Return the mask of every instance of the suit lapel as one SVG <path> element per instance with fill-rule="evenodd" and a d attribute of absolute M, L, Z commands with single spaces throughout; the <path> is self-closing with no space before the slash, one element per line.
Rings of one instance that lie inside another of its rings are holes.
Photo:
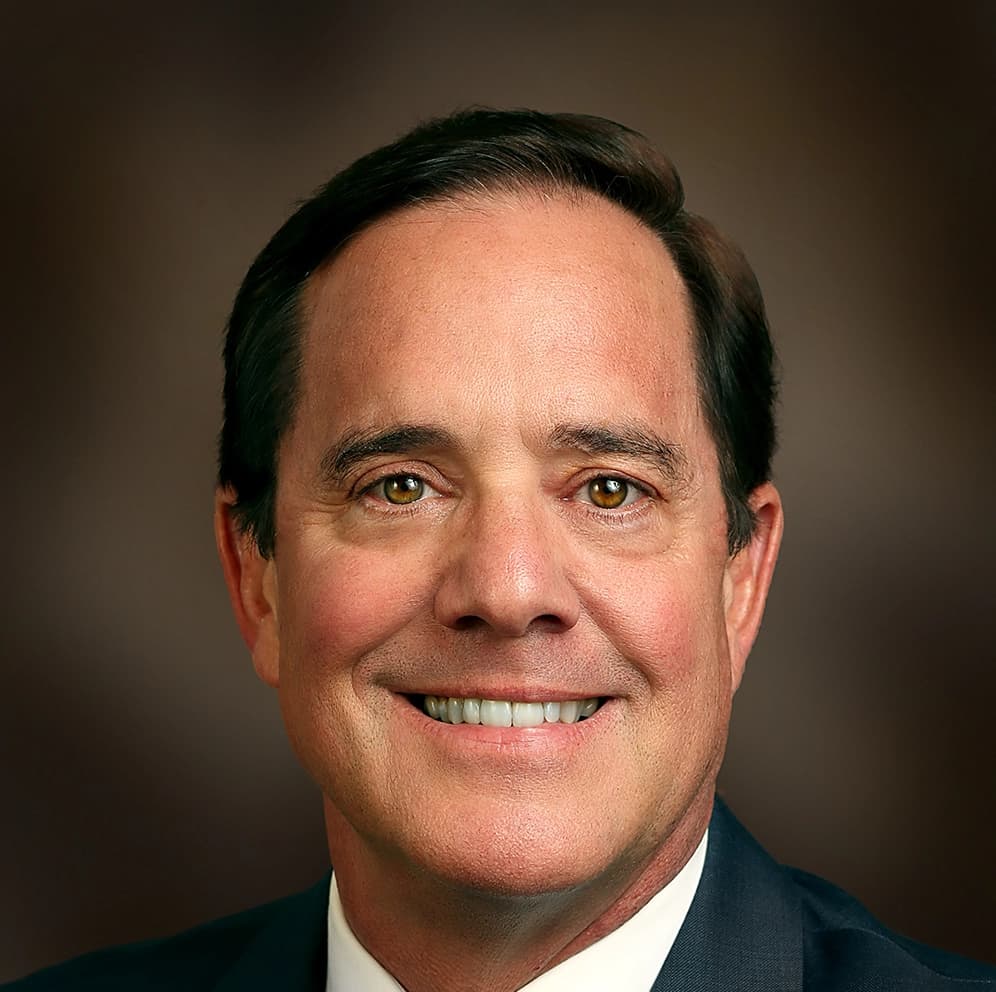
<path fill-rule="evenodd" d="M 326 875 L 322 881 L 310 889 L 284 901 L 277 912 L 261 929 L 232 968 L 227 971 L 215 987 L 214 992 L 272 992 L 276 989 L 286 992 L 324 992 L 326 976 L 327 915 L 330 875 Z"/>
<path fill-rule="evenodd" d="M 711 822 L 706 860 L 701 880 L 689 913 L 651 992 L 713 992 L 718 989 L 742 992 L 801 992 L 803 979 L 801 910 L 797 896 L 778 865 L 759 846 L 718 798 Z"/>

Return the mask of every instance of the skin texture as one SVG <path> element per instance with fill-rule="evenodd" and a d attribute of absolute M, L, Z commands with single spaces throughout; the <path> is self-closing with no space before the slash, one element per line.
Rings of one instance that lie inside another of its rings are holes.
<path fill-rule="evenodd" d="M 751 497 L 759 523 L 753 543 L 730 560 L 716 452 L 699 405 L 686 294 L 665 248 L 635 218 L 599 198 L 525 194 L 411 208 L 373 225 L 309 282 L 299 407 L 279 452 L 276 553 L 264 560 L 231 522 L 231 492 L 217 494 L 216 531 L 235 610 L 259 676 L 277 689 L 291 742 L 325 796 L 329 844 L 347 917 L 363 944 L 409 989 L 514 989 L 619 925 L 678 872 L 707 827 L 735 690 L 758 627 L 781 534 L 781 506 L 775 488 L 764 484 Z M 419 693 L 525 700 L 607 698 L 595 716 L 577 725 L 502 729 L 441 725 L 422 714 L 407 697 Z M 599 508 L 597 481 L 607 477 L 626 480 L 623 506 Z M 392 452 L 355 444 L 402 424 L 432 429 L 396 435 Z M 396 506 L 397 475 L 422 488 L 415 502 Z M 643 441 L 607 451 L 604 436 Z"/>

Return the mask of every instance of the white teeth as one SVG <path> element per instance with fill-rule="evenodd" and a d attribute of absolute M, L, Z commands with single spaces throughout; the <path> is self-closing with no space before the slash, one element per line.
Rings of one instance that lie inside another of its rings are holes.
<path fill-rule="evenodd" d="M 516 727 L 531 727 L 543 725 L 544 720 L 544 713 L 543 704 L 536 702 L 515 702 L 512 706 L 512 725 Z"/>
<path fill-rule="evenodd" d="M 563 723 L 568 724 L 576 722 L 579 716 L 580 704 L 578 700 L 570 700 L 561 703 L 560 708 L 559 721 Z"/>
<path fill-rule="evenodd" d="M 504 701 L 499 701 L 483 699 L 481 703 L 480 717 L 482 725 L 494 727 L 512 727 L 512 703 Z"/>
<path fill-rule="evenodd" d="M 425 695 L 423 708 L 430 717 L 451 724 L 465 723 L 495 727 L 536 727 L 546 723 L 570 724 L 592 716 L 601 706 L 599 698 L 576 700 L 541 702 L 517 702 L 474 698 L 440 697 Z"/>

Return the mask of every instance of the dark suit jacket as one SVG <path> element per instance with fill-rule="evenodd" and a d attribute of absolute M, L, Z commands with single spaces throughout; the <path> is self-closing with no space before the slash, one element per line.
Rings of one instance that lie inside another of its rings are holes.
<path fill-rule="evenodd" d="M 691 909 L 652 992 L 971 992 L 996 991 L 996 969 L 919 945 L 888 931 L 851 897 L 819 878 L 774 863 L 720 801 L 716 803 L 703 875 Z M 91 954 L 7 986 L 5 992 L 166 992 L 323 992 L 325 978 L 328 877 L 306 892 L 164 939 Z"/>

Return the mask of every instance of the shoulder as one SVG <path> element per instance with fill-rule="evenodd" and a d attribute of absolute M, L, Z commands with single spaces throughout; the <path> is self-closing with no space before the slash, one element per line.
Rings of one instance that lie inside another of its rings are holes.
<path fill-rule="evenodd" d="M 216 988 L 247 958 L 251 958 L 264 935 L 287 926 L 289 921 L 304 917 L 313 918 L 321 900 L 321 890 L 327 891 L 327 880 L 307 892 L 274 901 L 240 913 L 206 923 L 173 936 L 97 951 L 33 974 L 2 987 L 2 992 L 86 992 L 99 989 L 103 992 L 163 992 L 182 989 L 191 992 Z"/>
<path fill-rule="evenodd" d="M 855 899 L 824 879 L 775 862 L 721 801 L 717 800 L 711 824 L 705 869 L 688 917 L 669 958 L 668 983 L 659 988 L 758 989 L 772 992 L 996 992 L 996 967 L 968 960 L 918 943 L 889 930 Z"/>
<path fill-rule="evenodd" d="M 967 959 L 917 942 L 889 930 L 853 897 L 824 879 L 793 868 L 784 868 L 785 873 L 799 894 L 802 913 L 806 988 L 814 991 L 874 989 L 878 992 L 947 992 L 951 990 L 996 990 L 996 967 Z"/>

